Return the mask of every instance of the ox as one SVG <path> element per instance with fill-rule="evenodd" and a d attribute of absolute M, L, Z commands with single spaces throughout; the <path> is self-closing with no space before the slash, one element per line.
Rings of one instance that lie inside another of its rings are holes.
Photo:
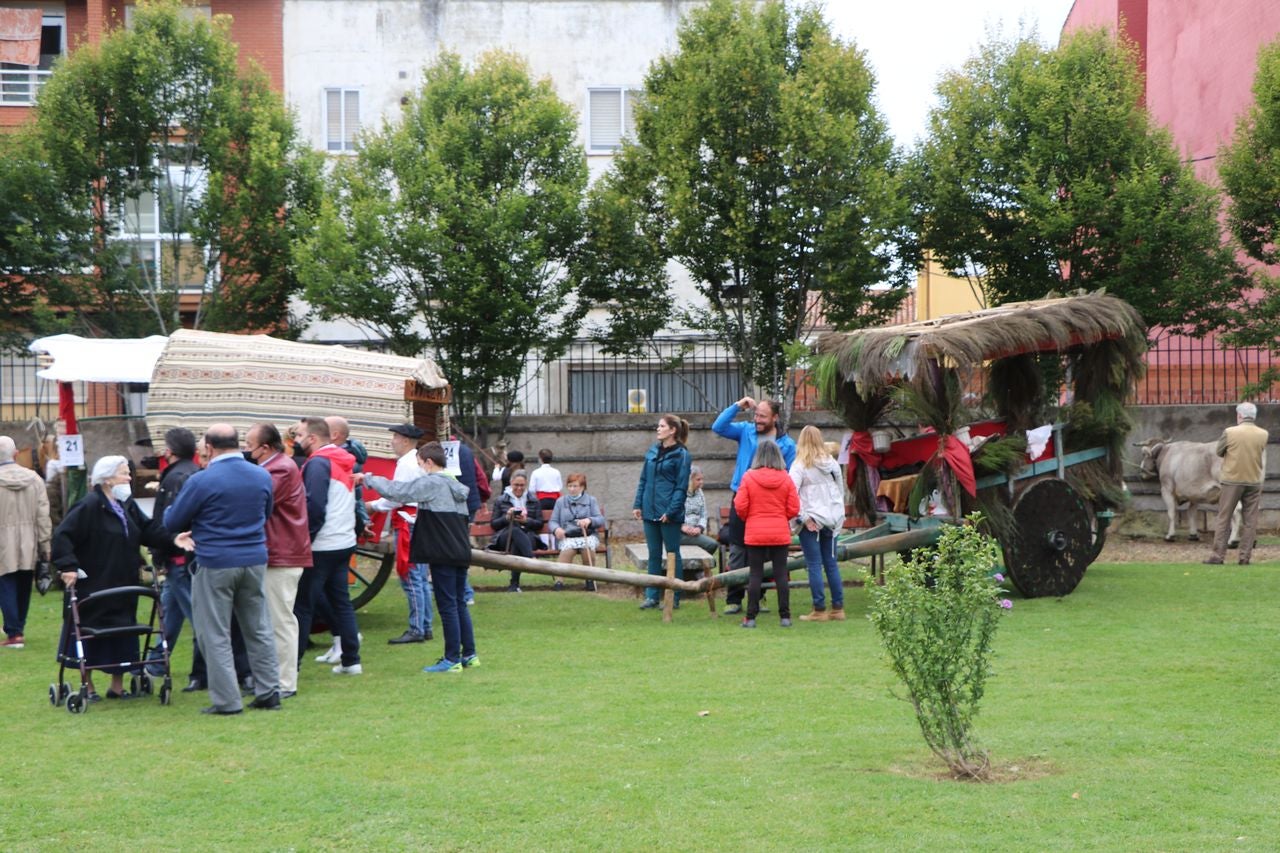
<path fill-rule="evenodd" d="M 1173 441 L 1166 439 L 1152 439 L 1136 446 L 1142 447 L 1141 472 L 1145 479 L 1159 478 L 1161 494 L 1169 519 L 1169 527 L 1164 541 L 1174 541 L 1178 508 L 1189 508 L 1189 540 L 1199 541 L 1198 509 L 1205 509 L 1216 513 L 1220 490 L 1220 477 L 1223 459 L 1216 454 L 1216 441 L 1203 442 Z M 1229 547 L 1238 547 L 1241 518 L 1240 508 L 1238 504 L 1233 515 Z"/>

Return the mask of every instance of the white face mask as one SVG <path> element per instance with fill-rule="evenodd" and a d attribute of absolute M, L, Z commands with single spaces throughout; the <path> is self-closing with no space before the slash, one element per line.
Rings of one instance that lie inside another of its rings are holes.
<path fill-rule="evenodd" d="M 116 484 L 111 487 L 111 494 L 117 501 L 122 502 L 128 500 L 132 494 L 132 489 L 130 484 Z"/>

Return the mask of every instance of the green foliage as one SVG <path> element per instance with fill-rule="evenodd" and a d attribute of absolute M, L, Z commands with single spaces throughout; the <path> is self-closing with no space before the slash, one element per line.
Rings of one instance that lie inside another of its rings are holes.
<path fill-rule="evenodd" d="M 594 248 L 577 274 L 587 291 L 620 306 L 602 337 L 620 343 L 675 323 L 720 337 L 739 361 L 746 379 L 764 394 L 792 399 L 784 343 L 806 339 L 820 315 L 841 326 L 881 323 L 901 299 L 914 267 L 901 250 L 908 216 L 889 133 L 872 100 L 874 78 L 861 51 L 834 38 L 816 7 L 789 9 L 783 2 L 713 1 L 690 14 L 678 32 L 678 50 L 653 64 L 635 113 L 636 139 L 619 152 L 609 176 L 592 191 L 589 228 L 609 241 Z M 687 269 L 705 306 L 673 312 L 667 292 L 666 260 L 676 260 Z M 871 290 L 884 282 L 896 287 Z"/>
<path fill-rule="evenodd" d="M 557 97 L 549 80 L 533 81 L 523 60 L 498 51 L 481 57 L 471 70 L 456 55 L 444 54 L 426 70 L 422 89 L 410 97 L 401 122 L 362 137 L 360 150 L 335 168 L 329 196 L 296 253 L 307 287 L 307 298 L 325 317 L 347 317 L 384 335 L 396 352 L 413 356 L 428 348 L 453 385 L 455 408 L 464 416 L 488 415 L 494 403 L 505 427 L 527 356 L 535 352 L 544 362 L 558 357 L 575 334 L 589 305 L 576 291 L 567 264 L 582 247 L 586 162 L 577 140 L 577 121 L 571 108 Z"/>
<path fill-rule="evenodd" d="M 48 207 L 17 227 L 28 229 L 35 246 L 59 246 L 28 264 L 40 286 L 37 300 L 55 312 L 70 312 L 76 326 L 93 334 L 126 336 L 168 332 L 180 326 L 179 294 L 199 294 L 195 325 L 224 330 L 278 329 L 289 321 L 287 301 L 298 289 L 288 250 L 296 209 L 311 200 L 316 174 L 315 158 L 303 150 L 290 115 L 261 72 L 240 73 L 227 17 L 215 17 L 211 22 L 183 14 L 178 0 L 158 0 L 137 5 L 131 29 L 112 29 L 99 45 L 85 45 L 57 64 L 38 101 L 28 143 L 0 152 L 0 196 L 15 192 L 5 186 L 32 161 L 42 164 L 44 174 L 18 194 L 43 199 Z M 143 239 L 143 232 L 160 235 L 160 256 L 152 256 L 153 238 Z M 150 222 L 153 199 L 159 198 L 159 222 Z M 0 254 L 0 270 L 14 263 Z"/>
<path fill-rule="evenodd" d="M 1239 122 L 1233 141 L 1220 152 L 1217 162 L 1219 178 L 1228 197 L 1227 224 L 1248 256 L 1261 264 L 1273 265 L 1280 261 L 1280 245 L 1276 239 L 1280 229 L 1280 112 L 1280 43 L 1279 39 L 1260 49 L 1253 88 L 1255 103 Z M 1280 279 L 1259 268 L 1253 273 L 1258 290 L 1252 304 L 1235 316 L 1234 331 L 1226 338 L 1234 345 L 1267 347 L 1272 354 L 1280 355 Z M 1247 397 L 1264 391 L 1280 379 L 1280 367 L 1266 370 L 1255 384 L 1244 391 Z"/>
<path fill-rule="evenodd" d="M 1058 48 L 1047 49 L 1033 40 L 992 41 L 937 87 L 941 105 L 931 112 L 929 136 L 914 156 L 909 171 L 922 242 L 948 269 L 979 275 L 990 304 L 1041 298 L 1053 292 L 1103 289 L 1133 304 L 1148 324 L 1205 332 L 1222 326 L 1245 281 L 1221 236 L 1216 193 L 1197 179 L 1166 131 L 1154 126 L 1144 110 L 1133 49 L 1103 31 L 1085 31 L 1067 36 Z"/>
<path fill-rule="evenodd" d="M 84 248 L 85 240 L 76 236 L 89 234 L 89 216 L 63 204 L 58 181 L 47 165 L 38 141 L 27 128 L 8 133 L 0 150 L 0 343 L 24 343 L 34 329 L 53 330 L 57 321 L 49 314 L 46 300 L 52 291 L 62 291 L 63 282 L 60 274 Z"/>
<path fill-rule="evenodd" d="M 989 768 L 989 756 L 974 743 L 971 732 L 990 670 L 991 647 L 1002 607 L 1012 606 L 1002 598 L 995 573 L 1002 561 L 996 542 L 976 529 L 981 517 L 970 516 L 971 525 L 947 525 L 934 549 L 917 549 L 906 563 L 886 573 L 884 586 L 869 585 L 871 599 L 870 618 L 884 645 L 891 667 L 903 683 L 927 745 L 960 778 L 983 779 Z"/>

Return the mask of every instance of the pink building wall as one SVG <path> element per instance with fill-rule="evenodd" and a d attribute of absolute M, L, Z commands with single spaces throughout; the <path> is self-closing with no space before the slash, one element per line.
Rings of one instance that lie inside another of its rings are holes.
<path fill-rule="evenodd" d="M 1214 179 L 1214 158 L 1219 148 L 1231 138 L 1237 122 L 1252 102 L 1252 87 L 1258 49 L 1280 37 L 1280 3 L 1275 0 L 1180 0 L 1176 2 L 1141 0 L 1076 0 L 1063 27 L 1064 34 L 1088 27 L 1123 28 L 1126 35 L 1138 45 L 1146 79 L 1145 90 L 1147 107 L 1155 121 L 1169 129 L 1186 159 L 1194 161 L 1198 174 L 1205 179 Z"/>

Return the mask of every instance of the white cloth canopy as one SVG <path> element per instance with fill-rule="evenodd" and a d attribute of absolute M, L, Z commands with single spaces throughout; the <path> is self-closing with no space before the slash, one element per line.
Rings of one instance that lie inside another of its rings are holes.
<path fill-rule="evenodd" d="M 27 347 L 31 352 L 49 355 L 53 360 L 52 365 L 37 372 L 37 376 L 43 379 L 66 382 L 78 381 L 97 382 L 150 383 L 157 362 L 168 340 L 165 336 L 155 335 L 140 339 L 92 339 L 69 334 L 62 334 L 36 339 Z"/>

